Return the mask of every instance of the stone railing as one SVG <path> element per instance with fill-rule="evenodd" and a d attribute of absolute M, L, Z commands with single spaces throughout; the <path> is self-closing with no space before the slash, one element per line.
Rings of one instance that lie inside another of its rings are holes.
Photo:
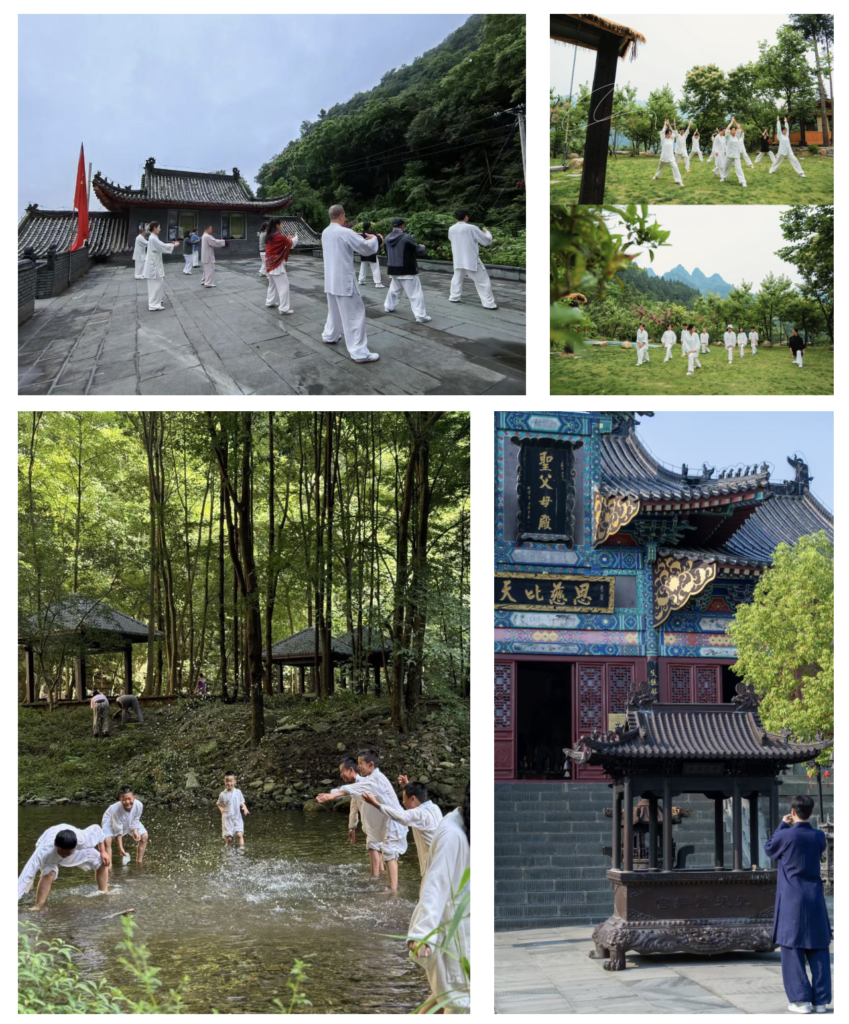
<path fill-rule="evenodd" d="M 18 260 L 18 303 L 19 307 L 18 316 L 19 325 L 27 320 L 33 313 L 35 308 L 36 288 L 36 280 L 37 276 L 35 259 L 26 258 Z"/>

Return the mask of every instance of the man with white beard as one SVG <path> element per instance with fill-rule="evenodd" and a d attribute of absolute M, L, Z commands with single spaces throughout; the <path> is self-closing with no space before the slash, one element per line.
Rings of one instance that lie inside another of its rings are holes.
<path fill-rule="evenodd" d="M 149 311 L 159 311 L 165 308 L 162 301 L 164 297 L 164 269 L 163 254 L 171 254 L 181 243 L 177 241 L 170 243 L 164 243 L 159 238 L 160 226 L 159 222 L 153 221 L 148 226 L 149 234 L 143 276 L 147 280 L 149 307 Z"/>
<path fill-rule="evenodd" d="M 666 355 L 664 361 L 664 363 L 671 360 L 672 356 L 672 350 L 676 343 L 676 336 L 671 323 L 669 323 L 666 330 L 661 338 L 661 343 L 666 349 Z"/>
<path fill-rule="evenodd" d="M 650 362 L 648 350 L 648 335 L 642 322 L 638 329 L 636 340 L 638 359 L 637 366 L 642 365 L 644 361 Z"/>
<path fill-rule="evenodd" d="M 214 283 L 215 263 L 214 249 L 227 246 L 227 242 L 223 239 L 216 239 L 212 233 L 212 225 L 208 225 L 205 229 L 201 239 L 201 261 L 203 273 L 202 284 L 206 287 L 217 287 Z"/>
<path fill-rule="evenodd" d="M 356 280 L 353 258 L 354 252 L 367 256 L 377 253 L 380 243 L 378 236 L 367 233 L 365 239 L 345 225 L 345 209 L 337 204 L 330 207 L 328 213 L 330 223 L 322 234 L 322 249 L 325 282 L 324 287 L 328 305 L 328 316 L 322 336 L 324 344 L 335 344 L 343 335 L 350 356 L 356 363 L 376 362 L 380 355 L 369 351 L 367 341 L 365 309 Z"/>
<path fill-rule="evenodd" d="M 728 356 L 728 361 L 730 365 L 733 360 L 733 353 L 736 342 L 736 337 L 732 325 L 729 324 L 723 337 L 724 343 Z"/>
<path fill-rule="evenodd" d="M 720 180 L 724 182 L 728 179 L 732 165 L 743 188 L 748 186 L 742 169 L 741 162 L 743 147 L 742 142 L 737 133 L 736 121 L 733 117 L 725 143 L 725 160 L 723 173 Z"/>
<path fill-rule="evenodd" d="M 148 245 L 144 227 L 139 227 L 139 233 L 135 241 L 133 255 L 136 281 L 144 278 L 144 266 Z"/>
<path fill-rule="evenodd" d="M 773 174 L 785 159 L 789 161 L 791 165 L 801 177 L 805 178 L 806 176 L 798 160 L 793 152 L 789 137 L 789 129 L 786 116 L 784 119 L 784 126 L 782 129 L 779 116 L 777 119 L 778 154 L 769 173 Z"/>
<path fill-rule="evenodd" d="M 700 335 L 700 339 L 701 351 L 702 354 L 709 354 L 709 333 L 705 330 L 703 330 Z"/>
<path fill-rule="evenodd" d="M 698 357 L 699 343 L 699 338 L 695 331 L 695 324 L 690 324 L 685 331 L 682 331 L 682 346 L 683 352 L 688 358 L 688 368 L 687 375 L 694 375 L 694 368 L 701 368 L 701 364 Z"/>
<path fill-rule="evenodd" d="M 677 130 L 677 124 L 673 123 L 673 130 L 678 132 L 675 138 L 675 149 L 676 159 L 683 159 L 687 172 L 690 172 L 689 162 L 690 158 L 687 146 L 687 141 L 689 137 L 690 127 L 693 125 L 691 120 L 686 129 Z"/>
<path fill-rule="evenodd" d="M 492 235 L 484 228 L 480 228 L 469 222 L 469 212 L 465 209 L 457 209 L 455 213 L 456 223 L 449 228 L 448 236 L 452 249 L 454 272 L 450 287 L 449 302 L 461 302 L 463 281 L 467 277 L 474 282 L 482 307 L 489 309 L 497 309 L 488 273 L 479 257 L 479 245 L 490 246 L 493 241 Z"/>
<path fill-rule="evenodd" d="M 683 187 L 683 182 L 676 161 L 674 149 L 675 144 L 672 131 L 667 118 L 663 129 L 660 133 L 660 152 L 658 168 L 653 180 L 658 179 L 664 165 L 667 164 L 671 167 L 673 177 L 677 184 Z"/>
<path fill-rule="evenodd" d="M 744 351 L 747 340 L 747 336 L 743 328 L 741 326 L 737 335 L 737 343 L 739 347 L 740 351 L 740 358 L 742 359 L 744 356 Z"/>
<path fill-rule="evenodd" d="M 756 330 L 752 329 L 749 333 L 748 337 L 751 344 L 752 350 L 752 355 L 756 354 L 757 350 L 757 345 L 759 340 L 759 336 Z"/>

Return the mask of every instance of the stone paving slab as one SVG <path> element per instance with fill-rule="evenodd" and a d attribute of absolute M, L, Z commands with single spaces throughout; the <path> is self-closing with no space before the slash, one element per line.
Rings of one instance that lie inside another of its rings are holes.
<path fill-rule="evenodd" d="M 782 983 L 779 952 L 761 954 L 741 953 L 708 957 L 686 954 L 639 955 L 628 952 L 626 971 L 605 972 L 602 961 L 590 960 L 587 955 L 593 948 L 590 927 L 574 926 L 562 928 L 497 932 L 495 936 L 495 1009 L 498 1014 L 577 1013 L 624 1014 L 787 1013 L 787 1002 Z"/>
<path fill-rule="evenodd" d="M 342 342 L 329 347 L 320 340 L 327 314 L 321 259 L 301 257 L 290 262 L 291 316 L 282 317 L 265 303 L 267 281 L 256 273 L 256 260 L 228 260 L 217 263 L 215 290 L 201 288 L 199 271 L 185 276 L 177 265 L 166 266 L 164 311 L 148 311 L 146 282 L 134 280 L 133 268 L 99 263 L 61 296 L 36 302 L 36 313 L 19 328 L 19 393 L 35 395 L 174 395 L 311 394 L 414 395 L 525 394 L 525 286 L 522 282 L 494 281 L 499 310 L 483 310 L 471 288 L 460 303 L 448 302 L 450 275 L 427 271 L 420 274 L 431 324 L 417 325 L 405 297 L 391 315 L 382 309 L 387 292 L 368 283 L 362 286 L 370 348 L 382 356 L 376 364 L 355 365 Z"/>

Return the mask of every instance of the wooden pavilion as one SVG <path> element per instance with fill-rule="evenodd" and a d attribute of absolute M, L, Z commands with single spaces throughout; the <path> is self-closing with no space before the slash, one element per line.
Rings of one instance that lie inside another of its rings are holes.
<path fill-rule="evenodd" d="M 278 691 L 282 692 L 282 666 L 287 665 L 298 668 L 298 693 L 305 693 L 305 672 L 307 667 L 321 666 L 322 657 L 320 638 L 316 649 L 316 629 L 312 625 L 274 644 L 271 650 L 271 661 L 277 668 Z M 334 667 L 351 659 L 351 647 L 335 638 L 330 641 Z M 263 650 L 263 661 L 268 661 L 268 651 Z"/>
<path fill-rule="evenodd" d="M 87 699 L 87 655 L 124 652 L 124 682 L 127 693 L 132 693 L 132 645 L 148 642 L 148 626 L 99 600 L 80 594 L 72 594 L 52 604 L 44 612 L 41 621 L 33 615 L 20 630 L 19 643 L 24 649 L 26 661 L 26 704 L 37 704 L 34 658 L 34 648 L 53 649 L 60 653 L 74 655 L 75 699 L 81 701 Z M 154 634 L 157 638 L 164 636 L 158 629 Z"/>
<path fill-rule="evenodd" d="M 375 694 L 379 696 L 381 692 L 381 685 L 380 672 L 382 667 L 387 677 L 387 693 L 389 689 L 388 678 L 389 665 L 393 647 L 391 638 L 382 632 L 362 626 L 359 631 L 360 641 L 358 646 L 361 660 L 364 664 L 368 664 L 374 670 Z M 353 662 L 357 630 L 344 634 L 336 639 L 348 648 Z"/>
<path fill-rule="evenodd" d="M 612 110 L 618 59 L 624 59 L 630 51 L 631 59 L 636 58 L 637 44 L 646 42 L 645 37 L 635 30 L 596 15 L 550 14 L 550 38 L 556 41 L 597 51 L 592 93 L 591 115 L 587 133 L 579 204 L 603 204 Z"/>

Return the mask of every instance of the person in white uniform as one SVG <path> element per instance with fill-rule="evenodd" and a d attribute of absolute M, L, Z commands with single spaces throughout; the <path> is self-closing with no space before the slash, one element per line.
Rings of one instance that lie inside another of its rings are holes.
<path fill-rule="evenodd" d="M 784 118 L 784 127 L 782 128 L 779 115 L 776 122 L 777 128 L 776 132 L 778 140 L 778 154 L 769 172 L 771 174 L 775 172 L 784 160 L 788 160 L 793 168 L 801 177 L 805 178 L 806 176 L 797 158 L 793 152 L 789 137 L 789 128 L 787 118 Z"/>
<path fill-rule="evenodd" d="M 749 333 L 748 336 L 751 346 L 753 356 L 757 351 L 757 347 L 759 339 L 759 336 L 756 330 L 752 329 Z"/>
<path fill-rule="evenodd" d="M 732 326 L 729 324 L 723 337 L 724 343 L 728 356 L 728 363 L 731 364 L 733 360 L 733 353 L 736 343 L 736 336 Z"/>
<path fill-rule="evenodd" d="M 405 774 L 398 777 L 398 783 L 402 790 L 401 797 L 403 806 L 401 810 L 380 802 L 377 797 L 369 793 L 363 793 L 362 800 L 401 824 L 409 827 L 412 831 L 418 854 L 421 876 L 425 874 L 429 857 L 429 852 L 436 830 L 443 818 L 440 808 L 431 801 L 424 785 L 417 782 L 411 782 Z"/>
<path fill-rule="evenodd" d="M 363 797 L 367 793 L 374 795 L 380 803 L 397 810 L 403 810 L 390 780 L 378 768 L 378 756 L 372 749 L 365 749 L 359 752 L 357 761 L 358 781 L 347 783 L 328 793 L 321 793 L 316 796 L 317 802 L 322 803 L 345 796 Z M 407 826 L 384 815 L 379 850 L 370 849 L 373 877 L 381 855 L 386 868 L 389 890 L 396 891 L 398 886 L 398 860 L 407 850 Z"/>
<path fill-rule="evenodd" d="M 724 172 L 726 151 L 726 145 L 725 128 L 720 128 L 717 132 L 713 139 L 712 156 L 714 159 L 714 167 L 712 171 L 716 176 L 721 178 Z"/>
<path fill-rule="evenodd" d="M 386 820 L 379 810 L 370 804 L 365 804 L 362 796 L 352 795 L 350 799 L 348 825 L 349 840 L 352 845 L 356 845 L 356 829 L 359 824 L 365 836 L 371 876 L 378 877 L 382 866 L 382 856 L 372 859 L 371 850 L 379 851 L 384 837 Z M 357 760 L 351 757 L 345 757 L 339 763 L 339 774 L 343 785 L 362 781 L 357 772 Z"/>
<path fill-rule="evenodd" d="M 740 326 L 737 336 L 737 342 L 740 352 L 740 358 L 744 358 L 744 352 L 747 340 L 747 336 L 743 328 Z"/>
<path fill-rule="evenodd" d="M 686 331 L 682 332 L 682 348 L 683 352 L 688 358 L 688 366 L 687 375 L 693 375 L 695 368 L 701 368 L 701 364 L 698 357 L 699 353 L 699 338 L 694 324 L 690 324 Z"/>
<path fill-rule="evenodd" d="M 383 239 L 387 255 L 387 272 L 390 277 L 390 287 L 384 305 L 384 311 L 390 313 L 396 310 L 402 293 L 406 293 L 416 322 L 422 324 L 430 322 L 432 318 L 426 312 L 424 295 L 418 271 L 417 256 L 424 256 L 426 252 L 425 246 L 417 244 L 414 237 L 405 231 L 405 220 L 397 216 L 391 222 L 393 230 Z"/>
<path fill-rule="evenodd" d="M 720 179 L 723 183 L 727 180 L 732 166 L 742 187 L 748 187 L 742 168 L 741 163 L 743 148 L 742 143 L 737 133 L 736 121 L 732 118 L 728 133 L 725 138 L 725 158 L 723 172 Z"/>
<path fill-rule="evenodd" d="M 701 354 L 709 354 L 709 333 L 704 329 L 699 336 L 701 349 Z"/>
<path fill-rule="evenodd" d="M 290 305 L 290 292 L 287 266 L 289 257 L 293 249 L 298 243 L 298 236 L 288 237 L 283 231 L 281 218 L 273 218 L 269 221 L 266 240 L 265 264 L 269 283 L 265 306 L 276 304 L 281 315 L 291 315 L 293 311 Z"/>
<path fill-rule="evenodd" d="M 674 148 L 675 146 L 672 129 L 667 118 L 660 134 L 660 151 L 658 167 L 653 179 L 658 179 L 662 170 L 664 165 L 669 165 L 672 171 L 673 177 L 677 184 L 683 187 L 683 182 L 676 161 Z"/>
<path fill-rule="evenodd" d="M 168 243 L 162 242 L 159 237 L 160 227 L 159 222 L 153 221 L 148 224 L 149 234 L 143 276 L 147 280 L 149 311 L 164 310 L 164 269 L 163 254 L 170 254 L 180 245 L 179 241 Z"/>
<path fill-rule="evenodd" d="M 57 876 L 60 866 L 66 868 L 74 867 L 94 871 L 99 892 L 108 891 L 108 872 L 111 861 L 101 825 L 94 824 L 84 829 L 66 824 L 59 824 L 50 827 L 40 836 L 35 845 L 35 850 L 18 878 L 18 901 L 31 890 L 36 876 L 40 871 L 40 876 L 36 892 L 35 910 L 43 910 L 53 883 Z"/>
<path fill-rule="evenodd" d="M 649 340 L 647 332 L 643 324 L 639 324 L 638 331 L 636 337 L 636 343 L 638 359 L 637 366 L 641 365 L 645 362 L 650 362 L 648 344 Z"/>
<path fill-rule="evenodd" d="M 413 958 L 425 970 L 432 997 L 420 1012 L 468 1013 L 470 1000 L 469 977 L 462 965 L 469 957 L 469 890 L 467 876 L 470 865 L 470 799 L 468 787 L 463 804 L 445 816 L 436 831 L 430 850 L 429 864 L 421 886 L 419 900 L 408 927 L 408 948 Z M 459 926 L 444 951 L 446 927 L 459 912 L 461 918 Z"/>
<path fill-rule="evenodd" d="M 216 239 L 212 233 L 212 225 L 208 225 L 204 230 L 201 240 L 201 262 L 203 270 L 202 284 L 206 287 L 216 287 L 214 282 L 215 264 L 214 249 L 227 246 L 227 241 L 223 239 Z"/>
<path fill-rule="evenodd" d="M 258 271 L 258 276 L 267 276 L 266 267 L 266 243 L 268 228 L 268 222 L 263 222 L 260 229 L 257 233 L 260 259 L 260 267 Z M 266 302 L 267 306 L 270 303 Z"/>
<path fill-rule="evenodd" d="M 736 126 L 738 130 L 737 133 L 737 137 L 740 141 L 742 150 L 741 157 L 744 163 L 746 163 L 752 170 L 754 166 L 745 147 L 745 140 L 743 127 L 738 124 Z"/>
<path fill-rule="evenodd" d="M 700 162 L 705 162 L 700 147 L 700 134 L 697 128 L 692 136 L 690 156 L 693 160 L 697 155 Z"/>
<path fill-rule="evenodd" d="M 386 287 L 381 281 L 381 275 L 379 257 L 377 253 L 373 255 L 361 256 L 360 269 L 358 279 L 358 284 L 362 284 L 366 281 L 367 267 L 371 268 L 374 287 L 382 289 Z M 364 221 L 361 236 L 364 239 L 368 238 L 372 226 L 370 221 Z M 377 234 L 378 238 L 382 244 L 383 238 Z"/>
<path fill-rule="evenodd" d="M 124 865 L 131 859 L 123 847 L 123 837 L 131 835 L 136 844 L 136 864 L 142 864 L 149 837 L 147 830 L 141 820 L 143 809 L 143 803 L 135 797 L 131 786 L 125 785 L 119 789 L 119 800 L 107 807 L 103 816 L 101 826 L 107 842 L 111 860 L 112 838 L 117 839 L 119 854 Z"/>
<path fill-rule="evenodd" d="M 675 147 L 676 161 L 681 158 L 684 162 L 688 174 L 690 171 L 690 158 L 687 146 L 687 141 L 689 137 L 692 121 L 690 121 L 686 129 L 677 129 L 677 124 L 673 122 L 673 130 L 678 133 L 675 138 Z"/>
<path fill-rule="evenodd" d="M 135 241 L 133 255 L 135 274 L 135 280 L 141 280 L 144 276 L 144 265 L 148 244 L 144 227 L 141 227 Z"/>
<path fill-rule="evenodd" d="M 661 344 L 666 348 L 666 353 L 664 363 L 672 359 L 672 351 L 677 341 L 676 336 L 671 323 L 669 323 L 666 330 L 661 338 Z"/>
<path fill-rule="evenodd" d="M 449 228 L 448 235 L 452 250 L 454 273 L 450 284 L 449 302 L 461 302 L 463 282 L 467 276 L 474 282 L 482 307 L 489 309 L 497 309 L 488 273 L 479 257 L 479 249 L 481 245 L 488 247 L 493 241 L 491 233 L 485 228 L 481 228 L 469 222 L 469 212 L 465 209 L 457 209 L 455 213 L 456 222 Z"/>
<path fill-rule="evenodd" d="M 226 771 L 224 777 L 224 790 L 219 794 L 217 805 L 221 814 L 222 826 L 222 836 L 227 846 L 231 845 L 235 836 L 240 849 L 244 848 L 244 827 L 243 815 L 249 814 L 242 792 L 236 786 L 236 775 L 231 771 Z"/>
<path fill-rule="evenodd" d="M 365 308 L 355 277 L 353 257 L 355 252 L 364 255 L 377 254 L 380 242 L 376 235 L 368 235 L 365 239 L 345 225 L 345 210 L 338 204 L 330 207 L 328 212 L 330 223 L 322 234 L 322 252 L 324 267 L 324 290 L 327 297 L 328 315 L 322 337 L 325 344 L 335 344 L 343 334 L 349 355 L 355 362 L 364 363 L 378 361 L 379 353 L 370 353 L 367 342 Z"/>

